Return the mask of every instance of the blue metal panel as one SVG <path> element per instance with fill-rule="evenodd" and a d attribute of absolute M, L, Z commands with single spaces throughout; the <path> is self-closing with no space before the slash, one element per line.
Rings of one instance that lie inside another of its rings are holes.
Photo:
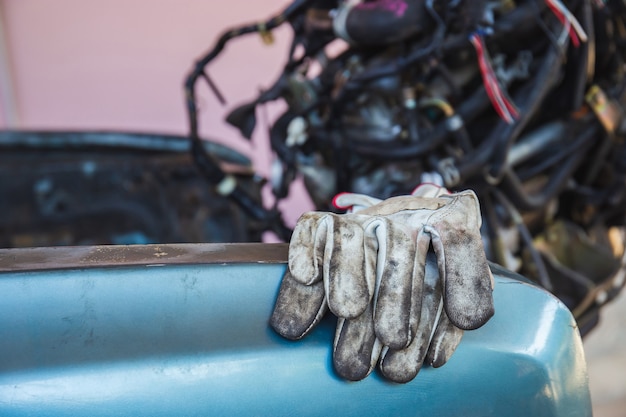
<path fill-rule="evenodd" d="M 175 265 L 0 273 L 0 416 L 247 416 L 256 415 L 429 416 L 591 416 L 585 360 L 576 326 L 568 310 L 556 299 L 536 287 L 504 277 L 496 277 L 495 304 L 497 313 L 485 327 L 465 334 L 463 342 L 448 364 L 438 369 L 424 368 L 413 382 L 402 385 L 388 383 L 375 374 L 360 382 L 344 382 L 334 375 L 330 358 L 334 321 L 329 318 L 305 340 L 291 343 L 274 334 L 267 324 L 284 266 L 279 264 Z"/>

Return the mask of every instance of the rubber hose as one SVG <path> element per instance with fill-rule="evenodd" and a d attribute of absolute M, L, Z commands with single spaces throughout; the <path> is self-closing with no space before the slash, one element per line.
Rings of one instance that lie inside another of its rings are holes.
<path fill-rule="evenodd" d="M 549 201 L 565 187 L 572 174 L 586 156 L 586 151 L 591 143 L 591 139 L 597 134 L 597 126 L 592 126 L 581 134 L 581 138 L 587 138 L 587 145 L 564 162 L 551 174 L 548 182 L 541 192 L 531 195 L 525 192 L 522 184 L 516 174 L 509 169 L 505 171 L 500 188 L 515 207 L 522 211 L 531 211 L 540 209 L 546 206 Z"/>
<path fill-rule="evenodd" d="M 532 81 L 528 82 L 514 98 L 515 103 L 520 103 L 520 118 L 511 125 L 501 120 L 489 136 L 471 157 L 465 158 L 464 163 L 458 167 L 461 178 L 468 178 L 482 171 L 483 167 L 491 158 L 494 162 L 489 174 L 498 180 L 506 166 L 506 158 L 511 146 L 541 107 L 545 98 L 559 77 L 561 67 L 560 52 L 550 45 L 539 71 Z"/>
<path fill-rule="evenodd" d="M 405 40 L 424 32 L 429 26 L 428 18 L 424 8 L 425 0 L 375 0 L 377 1 L 364 2 L 347 1 L 339 10 L 333 21 L 335 33 L 346 41 L 363 46 L 387 45 Z"/>

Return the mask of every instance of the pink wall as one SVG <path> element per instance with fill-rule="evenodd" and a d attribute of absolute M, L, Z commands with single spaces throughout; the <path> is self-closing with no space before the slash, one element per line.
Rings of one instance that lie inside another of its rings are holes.
<path fill-rule="evenodd" d="M 289 2 L 282 0 L 230 0 L 226 2 L 211 0 L 122 0 L 91 1 L 77 0 L 0 0 L 5 23 L 5 34 L 15 93 L 16 110 L 20 121 L 19 127 L 29 129 L 102 129 L 185 134 L 187 130 L 182 84 L 194 61 L 209 48 L 224 29 L 233 25 L 264 19 L 282 9 Z M 210 73 L 225 95 L 231 108 L 235 103 L 252 98 L 259 89 L 270 85 L 278 73 L 286 55 L 290 32 L 288 26 L 277 31 L 277 42 L 271 47 L 265 46 L 257 35 L 251 35 L 229 44 L 223 57 L 211 67 Z M 199 90 L 202 134 L 229 144 L 251 156 L 257 168 L 267 174 L 270 158 L 263 123 L 259 126 L 251 144 L 246 143 L 237 133 L 222 122 L 224 111 L 204 86 Z M 290 224 L 310 203 L 303 203 L 302 190 L 296 190 L 298 195 L 288 207 Z M 277 113 L 275 105 L 270 114 Z"/>

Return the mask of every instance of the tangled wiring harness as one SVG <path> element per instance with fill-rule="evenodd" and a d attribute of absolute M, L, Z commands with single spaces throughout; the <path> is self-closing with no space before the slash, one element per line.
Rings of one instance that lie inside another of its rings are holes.
<path fill-rule="evenodd" d="M 626 90 L 626 2 L 618 0 L 494 0 L 346 0 L 296 0 L 271 19 L 227 30 L 209 52 L 196 63 L 185 84 L 193 154 L 199 168 L 209 181 L 281 237 L 288 240 L 290 232 L 276 208 L 268 210 L 245 194 L 218 167 L 200 144 L 195 86 L 205 80 L 219 99 L 222 95 L 209 75 L 209 65 L 231 39 L 256 32 L 270 43 L 272 29 L 287 23 L 294 35 L 280 76 L 251 102 L 230 110 L 226 120 L 249 139 L 256 126 L 256 110 L 265 103 L 282 99 L 288 108 L 271 126 L 269 136 L 279 174 L 270 179 L 276 200 L 286 197 L 292 180 L 301 177 L 318 210 L 332 210 L 331 200 L 338 192 L 354 192 L 382 198 L 409 193 L 418 183 L 433 182 L 452 190 L 473 189 L 479 198 L 483 213 L 482 234 L 488 258 L 533 280 L 560 298 L 572 310 L 583 335 L 596 324 L 600 307 L 616 295 L 624 284 L 624 225 L 626 221 L 626 126 L 623 107 Z"/>

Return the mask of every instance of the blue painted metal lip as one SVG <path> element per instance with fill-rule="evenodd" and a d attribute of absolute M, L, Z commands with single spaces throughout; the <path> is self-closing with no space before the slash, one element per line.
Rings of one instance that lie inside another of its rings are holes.
<path fill-rule="evenodd" d="M 310 336 L 299 342 L 286 341 L 272 332 L 267 323 L 284 268 L 285 245 L 229 245 L 227 249 L 192 244 L 175 259 L 169 245 L 160 245 L 163 255 L 154 263 L 154 247 L 126 249 L 110 246 L 105 258 L 86 264 L 81 256 L 54 257 L 50 252 L 28 262 L 25 252 L 0 251 L 0 267 L 11 256 L 15 270 L 0 273 L 0 416 L 94 416 L 297 415 L 500 416 L 591 416 L 587 376 L 581 341 L 571 314 L 558 300 L 537 287 L 496 274 L 495 300 L 496 314 L 483 328 L 467 333 L 451 361 L 440 369 L 424 368 L 414 381 L 403 385 L 388 383 L 375 374 L 357 383 L 341 381 L 333 372 L 330 353 L 335 321 L 329 316 Z M 114 262 L 125 254 L 125 263 Z"/>

